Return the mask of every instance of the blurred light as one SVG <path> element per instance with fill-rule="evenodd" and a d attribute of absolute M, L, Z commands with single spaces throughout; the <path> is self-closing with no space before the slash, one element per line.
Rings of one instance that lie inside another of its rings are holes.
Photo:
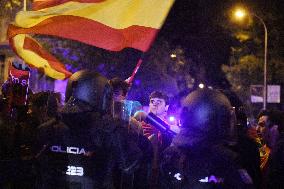
<path fill-rule="evenodd" d="M 182 180 L 181 174 L 180 173 L 176 173 L 174 176 L 176 179 L 180 181 L 181 180 Z"/>
<path fill-rule="evenodd" d="M 239 9 L 239 11 L 238 9 L 235 13 L 235 16 L 239 18 L 243 18 L 245 16 L 245 12 L 244 11 Z"/>
<path fill-rule="evenodd" d="M 176 54 L 173 53 L 169 56 L 172 58 L 176 58 L 177 57 Z"/>
<path fill-rule="evenodd" d="M 238 9 L 234 12 L 236 13 L 234 14 L 236 18 L 241 19 L 244 17 L 245 17 L 246 14 L 244 10 L 242 9 Z"/>
<path fill-rule="evenodd" d="M 175 117 L 174 116 L 170 116 L 169 119 L 170 123 L 171 122 L 175 121 Z"/>
<path fill-rule="evenodd" d="M 213 87 L 212 86 L 208 86 L 209 89 L 213 89 Z"/>
<path fill-rule="evenodd" d="M 65 96 L 66 88 L 68 80 L 69 79 L 64 79 L 66 80 L 55 80 L 54 85 L 54 90 L 55 92 L 59 92 L 61 95 L 61 103 L 63 104 L 65 100 Z"/>
<path fill-rule="evenodd" d="M 203 89 L 205 86 L 203 83 L 200 83 L 199 86 L 199 88 Z"/>
<path fill-rule="evenodd" d="M 138 80 L 138 79 L 134 81 L 135 86 L 136 85 L 140 85 L 141 84 L 141 80 Z"/>
<path fill-rule="evenodd" d="M 182 65 L 186 64 L 182 61 L 178 61 L 177 63 L 181 65 Z"/>
<path fill-rule="evenodd" d="M 101 72 L 105 67 L 105 64 L 99 64 L 98 67 L 98 68 Z"/>

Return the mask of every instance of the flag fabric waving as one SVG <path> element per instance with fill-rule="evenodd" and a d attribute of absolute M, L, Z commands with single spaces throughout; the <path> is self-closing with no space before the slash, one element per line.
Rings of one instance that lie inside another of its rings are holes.
<path fill-rule="evenodd" d="M 55 79 L 64 79 L 69 77 L 73 74 L 67 70 L 66 70 L 65 66 L 61 63 L 53 56 L 49 53 L 38 43 L 32 38 L 29 36 L 25 34 L 19 34 L 14 37 L 10 39 L 10 44 L 15 52 L 20 57 L 27 63 L 45 72 L 45 74 Z"/>
<path fill-rule="evenodd" d="M 148 50 L 157 33 L 161 27 L 174 1 L 175 0 L 71 0 L 36 0 L 33 5 L 34 11 L 22 11 L 17 14 L 14 24 L 9 26 L 8 33 L 8 37 L 14 47 L 17 42 L 17 36 L 21 34 L 36 34 L 51 35 L 75 40 L 101 48 L 112 51 L 119 51 L 127 47 L 134 48 L 144 52 Z M 68 70 L 64 71 L 64 67 L 58 65 L 55 58 L 49 56 L 50 60 L 45 62 L 41 61 L 42 65 L 35 61 L 35 59 L 26 62 L 37 67 L 45 65 L 44 69 L 48 75 L 54 78 L 61 78 L 69 76 Z M 20 48 L 25 48 L 21 46 L 14 50 L 25 60 L 26 60 L 19 51 L 21 52 Z M 39 56 L 44 59 L 48 56 L 46 51 L 44 56 Z M 51 61 L 54 65 L 47 66 Z M 30 48 L 26 51 L 31 51 L 34 49 Z M 49 72 L 46 71 L 49 67 Z M 59 76 L 61 72 L 63 75 Z"/>

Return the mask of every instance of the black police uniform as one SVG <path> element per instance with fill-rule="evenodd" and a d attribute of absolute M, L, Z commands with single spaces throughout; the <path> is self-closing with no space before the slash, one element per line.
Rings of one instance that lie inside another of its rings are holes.
<path fill-rule="evenodd" d="M 50 121 L 39 127 L 37 154 L 36 158 L 38 161 L 38 167 L 39 171 L 38 178 L 38 188 L 43 189 L 66 189 L 106 189 L 121 188 L 121 179 L 123 174 L 132 174 L 138 165 L 141 158 L 141 152 L 136 143 L 129 139 L 127 128 L 121 121 L 115 121 L 110 113 L 112 102 L 112 91 L 107 79 L 95 72 L 85 70 L 77 72 L 71 76 L 68 82 L 66 93 L 68 101 L 62 109 L 62 122 L 57 120 Z"/>
<path fill-rule="evenodd" d="M 138 164 L 140 156 L 140 151 L 137 146 L 128 140 L 128 134 L 126 129 L 117 123 L 114 123 L 111 118 L 99 120 L 96 124 L 100 124 L 99 126 L 84 128 L 76 128 L 76 126 L 71 126 L 55 120 L 46 123 L 39 128 L 39 146 L 41 146 L 38 151 L 40 153 L 37 155 L 39 164 L 40 176 L 38 181 L 39 185 L 38 188 L 78 188 L 82 189 L 97 188 L 117 188 L 119 184 L 119 175 L 112 174 L 115 172 L 123 172 L 128 173 L 134 170 Z"/>
<path fill-rule="evenodd" d="M 229 100 L 221 93 L 217 91 L 208 89 L 203 89 L 192 92 L 188 95 L 184 102 L 184 106 L 181 113 L 181 123 L 182 125 L 180 133 L 173 139 L 172 146 L 165 150 L 160 166 L 161 182 L 161 188 L 168 189 L 220 189 L 236 189 L 253 188 L 253 182 L 246 170 L 239 166 L 239 162 L 238 155 L 229 149 L 228 146 L 234 143 L 234 133 L 233 114 Z"/>
<path fill-rule="evenodd" d="M 272 151 L 272 153 L 269 158 L 268 164 L 268 168 L 266 177 L 266 182 L 267 188 L 279 189 L 283 189 L 284 187 L 284 133 L 282 133 L 281 132 L 280 137 L 277 143 L 274 151 Z"/>
<path fill-rule="evenodd" d="M 160 164 L 161 168 L 161 188 L 168 189 L 207 189 L 211 188 L 226 189 L 238 189 L 253 188 L 252 181 L 250 177 L 244 169 L 241 169 L 238 164 L 237 155 L 226 147 L 217 145 L 218 146 L 200 146 L 192 148 L 175 147 L 171 147 L 166 150 L 163 155 L 162 163 Z"/>

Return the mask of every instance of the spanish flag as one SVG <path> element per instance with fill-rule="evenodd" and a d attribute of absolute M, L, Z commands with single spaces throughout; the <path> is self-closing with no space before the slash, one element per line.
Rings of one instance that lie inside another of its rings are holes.
<path fill-rule="evenodd" d="M 67 71 L 64 66 L 47 52 L 41 49 L 40 45 L 30 38 L 24 39 L 28 36 L 22 34 L 39 34 L 56 36 L 75 40 L 104 49 L 112 51 L 119 51 L 127 47 L 134 48 L 144 52 L 148 50 L 157 33 L 161 27 L 174 1 L 175 0 L 35 0 L 33 4 L 34 11 L 22 11 L 18 13 L 15 19 L 15 23 L 10 25 L 8 31 L 8 37 L 17 54 L 24 59 L 27 63 L 39 68 L 43 68 L 46 74 L 56 79 L 63 79 L 70 76 L 70 72 Z M 19 40 L 21 43 L 17 44 Z M 37 61 L 39 59 L 42 61 Z"/>

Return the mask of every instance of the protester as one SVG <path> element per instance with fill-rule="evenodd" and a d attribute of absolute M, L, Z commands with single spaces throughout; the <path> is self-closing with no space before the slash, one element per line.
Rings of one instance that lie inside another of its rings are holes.
<path fill-rule="evenodd" d="M 113 116 L 116 118 L 122 119 L 128 123 L 133 115 L 138 111 L 142 109 L 142 104 L 141 106 L 140 102 L 127 99 L 128 90 L 130 89 L 130 84 L 118 77 L 116 77 L 112 79 L 111 78 L 110 83 L 113 89 L 113 99 L 114 103 Z M 136 126 L 131 128 L 134 129 L 138 132 L 139 132 L 139 128 Z"/>
<path fill-rule="evenodd" d="M 284 125 L 283 127 L 284 121 L 284 116 L 283 112 L 272 110 L 274 111 L 270 111 L 266 114 L 263 131 L 263 138 L 265 142 L 270 149 L 271 151 L 267 164 L 267 169 L 264 174 L 265 186 L 264 188 L 270 189 L 271 188 L 275 189 L 279 189 L 283 188 L 284 184 Z"/>
<path fill-rule="evenodd" d="M 59 119 L 58 114 L 59 100 L 60 98 L 57 93 L 50 91 L 47 91 L 43 92 L 35 93 L 31 98 L 29 105 L 29 113 L 34 125 L 38 126 L 47 121 L 53 119 Z"/>
<path fill-rule="evenodd" d="M 263 132 L 267 123 L 269 115 L 271 114 L 271 112 L 267 110 L 263 110 L 259 113 L 258 118 L 257 127 L 256 125 L 255 129 L 250 129 L 250 133 L 254 133 L 256 134 L 251 134 L 252 137 L 253 135 L 255 140 L 258 144 L 261 162 L 260 163 L 260 167 L 262 171 L 262 173 L 266 172 L 267 166 L 269 164 L 267 164 L 270 154 L 270 149 L 266 143 L 263 137 Z"/>
<path fill-rule="evenodd" d="M 9 76 L 6 82 L 3 84 L 1 89 L 3 96 L 1 96 L 1 100 L 3 107 L 1 107 L 0 128 L 0 139 L 1 143 L 0 156 L 1 157 L 0 161 L 2 170 L 0 174 L 0 184 L 1 188 L 34 188 L 34 173 L 32 168 L 33 164 L 33 157 L 32 146 L 34 143 L 33 131 L 35 131 L 30 122 L 29 115 L 27 114 L 29 97 L 31 95 L 31 91 L 28 86 L 29 80 L 29 68 L 17 60 L 9 63 Z"/>
<path fill-rule="evenodd" d="M 167 129 L 171 130 L 171 125 L 168 124 L 167 118 L 167 111 L 169 107 L 169 97 L 165 94 L 159 91 L 155 91 L 150 94 L 149 99 L 149 114 L 145 112 L 141 111 L 136 113 L 134 116 L 137 121 L 141 121 L 144 135 L 148 137 L 149 140 L 154 141 L 156 138 L 164 147 L 160 149 L 163 149 L 170 144 L 171 140 L 171 136 L 166 136 L 167 133 L 161 133 L 155 126 L 148 123 L 147 122 L 147 117 L 150 114 L 153 115 L 164 122 L 169 128 Z"/>
<path fill-rule="evenodd" d="M 160 159 L 160 155 L 163 150 L 170 145 L 173 136 L 171 133 L 163 132 L 162 132 L 153 125 L 148 122 L 148 118 L 151 116 L 153 119 L 153 116 L 159 119 L 160 119 L 161 122 L 165 123 L 166 127 L 170 130 L 170 125 L 168 125 L 167 120 L 167 112 L 169 105 L 169 100 L 168 96 L 163 93 L 159 91 L 155 91 L 150 94 L 149 99 L 149 112 L 148 114 L 144 112 L 137 112 L 134 117 L 136 119 L 131 121 L 132 125 L 133 124 L 139 125 L 140 124 L 143 130 L 143 134 L 151 141 L 153 148 L 152 172 L 152 175 L 151 188 L 155 188 L 157 187 L 159 178 L 158 169 Z M 138 122 L 137 124 L 135 120 L 139 121 Z"/>
<path fill-rule="evenodd" d="M 110 80 L 110 83 L 113 89 L 113 99 L 116 103 L 116 101 L 123 102 L 121 101 L 126 100 L 127 94 L 130 86 L 126 81 L 121 79 L 122 78 L 116 77 L 114 77 L 114 78 Z"/>
<path fill-rule="evenodd" d="M 236 111 L 236 119 L 237 139 L 236 144 L 230 146 L 231 149 L 239 154 L 240 158 L 240 165 L 247 170 L 248 173 L 251 177 L 253 181 L 254 185 L 256 189 L 260 189 L 262 184 L 262 176 L 260 166 L 260 155 L 259 151 L 258 144 L 254 139 L 248 136 L 248 130 L 250 129 L 247 124 L 247 117 L 245 113 L 244 107 L 237 107 L 235 113 Z"/>

